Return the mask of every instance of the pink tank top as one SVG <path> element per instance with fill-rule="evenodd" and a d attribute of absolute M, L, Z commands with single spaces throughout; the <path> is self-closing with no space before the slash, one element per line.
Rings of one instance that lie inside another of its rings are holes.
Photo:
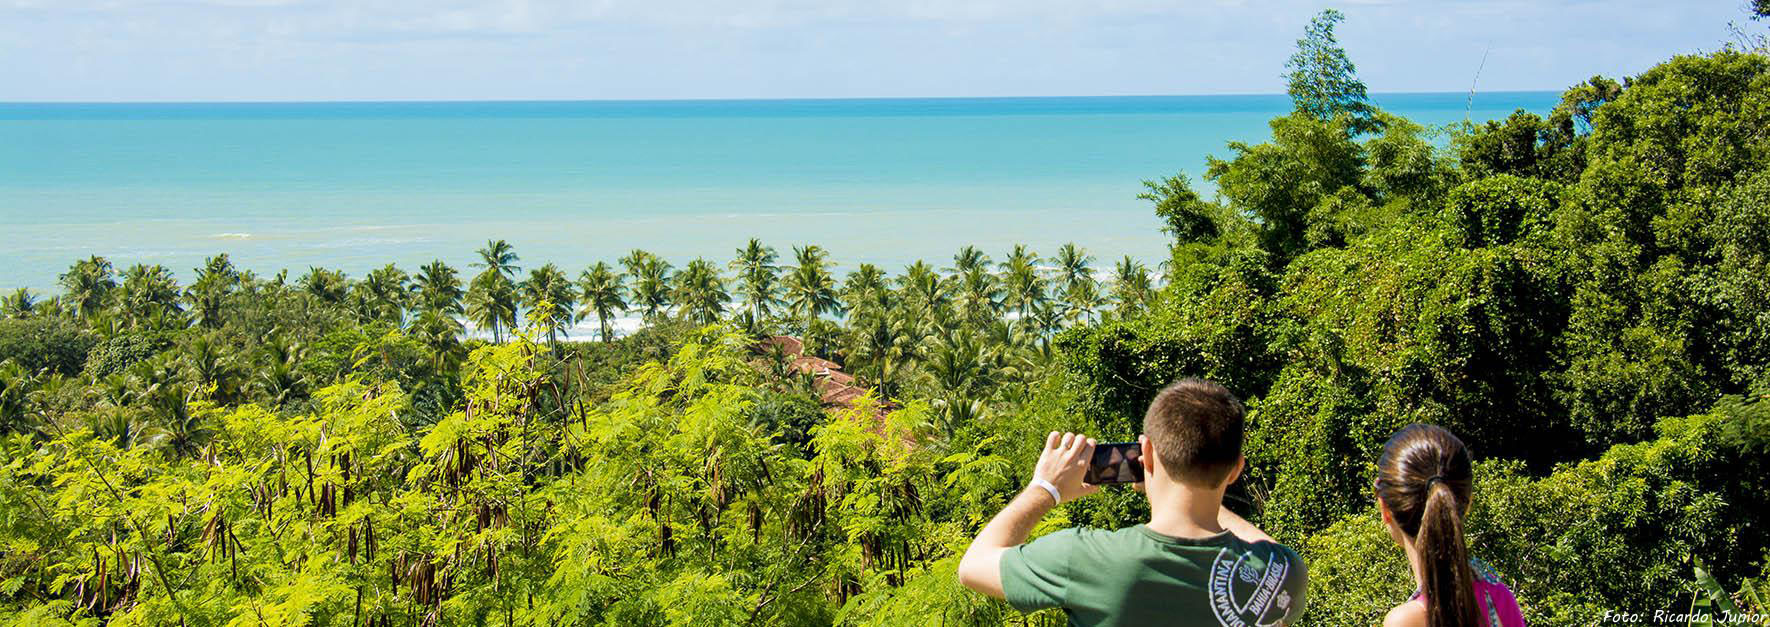
<path fill-rule="evenodd" d="M 1471 567 L 1475 577 L 1474 590 L 1483 627 L 1527 627 L 1516 599 L 1510 590 L 1499 578 L 1493 569 L 1478 559 L 1471 559 Z M 1424 599 L 1424 595 L 1417 590 L 1410 599 Z"/>

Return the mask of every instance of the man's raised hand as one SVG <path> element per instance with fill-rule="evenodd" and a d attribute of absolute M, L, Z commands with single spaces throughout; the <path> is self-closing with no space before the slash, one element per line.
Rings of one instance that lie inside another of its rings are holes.
<path fill-rule="evenodd" d="M 1041 454 L 1034 472 L 1035 479 L 1042 479 L 1056 486 L 1061 496 L 1060 502 L 1066 502 L 1096 492 L 1099 487 L 1082 482 L 1091 461 L 1096 441 L 1074 433 L 1050 432 L 1044 449 Z"/>

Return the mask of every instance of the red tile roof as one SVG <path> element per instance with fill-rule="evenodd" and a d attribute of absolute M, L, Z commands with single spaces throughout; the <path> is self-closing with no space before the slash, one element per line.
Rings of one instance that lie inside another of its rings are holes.
<path fill-rule="evenodd" d="M 871 391 L 867 388 L 859 386 L 854 376 L 841 371 L 841 365 L 833 361 L 803 354 L 803 343 L 800 339 L 789 336 L 771 336 L 759 344 L 758 350 L 764 352 L 769 350 L 768 345 L 778 346 L 781 354 L 791 360 L 793 370 L 816 377 L 815 389 L 826 409 L 843 409 L 852 408 L 856 402 Z M 882 400 L 877 404 L 878 410 L 876 417 L 880 422 L 889 411 L 896 408 L 895 404 Z"/>

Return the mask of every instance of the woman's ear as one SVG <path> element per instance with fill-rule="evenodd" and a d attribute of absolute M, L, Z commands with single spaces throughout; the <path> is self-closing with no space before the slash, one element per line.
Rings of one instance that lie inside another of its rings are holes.
<path fill-rule="evenodd" d="M 1381 519 L 1388 534 L 1397 544 L 1407 545 L 1407 540 L 1402 532 L 1391 511 L 1379 496 L 1376 500 L 1379 508 Z"/>

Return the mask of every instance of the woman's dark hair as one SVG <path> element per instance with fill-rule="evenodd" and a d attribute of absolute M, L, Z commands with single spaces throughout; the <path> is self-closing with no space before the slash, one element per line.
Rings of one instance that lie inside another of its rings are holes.
<path fill-rule="evenodd" d="M 1378 463 L 1377 494 L 1418 552 L 1429 627 L 1480 626 L 1473 586 L 1473 573 L 1464 537 L 1463 516 L 1469 506 L 1472 487 L 1472 463 L 1465 444 L 1448 430 L 1433 425 L 1412 424 L 1395 433 L 1387 442 Z"/>

